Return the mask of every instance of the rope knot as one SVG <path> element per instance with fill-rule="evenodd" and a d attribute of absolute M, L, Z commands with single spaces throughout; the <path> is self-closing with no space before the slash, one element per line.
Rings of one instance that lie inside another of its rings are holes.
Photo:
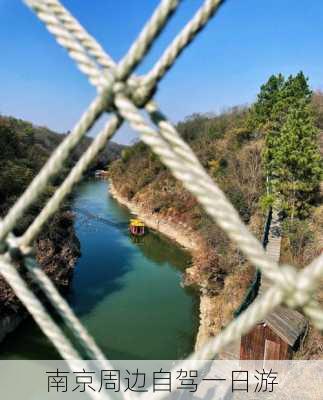
<path fill-rule="evenodd" d="M 155 85 L 148 82 L 144 77 L 132 76 L 126 81 L 121 80 L 113 73 L 105 77 L 105 84 L 101 89 L 104 93 L 103 99 L 104 103 L 104 109 L 108 112 L 113 112 L 117 111 L 117 107 L 115 105 L 115 97 L 121 94 L 126 97 L 132 101 L 136 107 L 140 108 L 144 107 L 147 102 L 152 98 L 155 93 L 156 89 Z"/>
<path fill-rule="evenodd" d="M 153 96 L 156 90 L 156 86 L 151 84 L 143 77 L 136 76 L 132 76 L 128 81 L 128 87 L 130 91 L 130 96 L 129 96 L 134 103 L 137 107 L 142 108 Z"/>
<path fill-rule="evenodd" d="M 280 268 L 283 278 L 279 283 L 280 287 L 283 289 L 284 293 L 285 301 L 286 305 L 292 308 L 303 308 L 307 303 L 311 302 L 314 291 L 312 282 L 308 279 L 302 275 L 294 268 L 290 266 L 286 265 Z"/>
<path fill-rule="evenodd" d="M 18 261 L 22 260 L 25 256 L 29 256 L 33 254 L 34 253 L 34 249 L 32 247 L 20 245 L 19 240 L 14 234 L 10 233 L 4 240 L 0 241 L 0 254 L 3 255 L 7 253 L 13 261 Z"/>
<path fill-rule="evenodd" d="M 118 95 L 119 94 L 123 94 L 127 95 L 127 88 L 125 83 L 121 81 L 116 81 L 113 85 L 113 90 L 114 96 Z"/>

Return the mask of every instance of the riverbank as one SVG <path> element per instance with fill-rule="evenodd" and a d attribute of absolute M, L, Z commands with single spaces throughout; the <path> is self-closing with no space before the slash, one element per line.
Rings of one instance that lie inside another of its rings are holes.
<path fill-rule="evenodd" d="M 156 213 L 149 211 L 138 203 L 126 199 L 120 195 L 110 179 L 109 184 L 109 191 L 112 197 L 125 206 L 133 213 L 139 216 L 149 228 L 153 229 L 164 235 L 189 251 L 193 260 L 193 265 L 185 271 L 185 277 L 184 282 L 188 285 L 196 285 L 200 287 L 199 327 L 195 343 L 195 350 L 199 349 L 211 338 L 210 329 L 214 324 L 212 318 L 214 307 L 212 303 L 212 299 L 201 285 L 198 268 L 194 261 L 203 249 L 201 238 L 186 224 L 178 223 L 171 218 L 163 217 Z"/>
<path fill-rule="evenodd" d="M 180 287 L 182 267 L 190 265 L 191 258 L 188 252 L 162 235 L 152 233 L 143 238 L 134 238 L 129 235 L 128 224 L 131 215 L 127 208 L 122 206 L 107 193 L 107 181 L 100 179 L 86 179 L 74 189 L 69 206 L 74 215 L 74 230 L 80 244 L 81 253 L 73 270 L 73 276 L 66 295 L 66 299 L 80 321 L 88 330 L 102 351 L 109 359 L 122 360 L 174 360 L 186 358 L 192 351 L 198 326 L 198 297 L 195 291 Z M 11 359 L 54 360 L 60 357 L 32 318 L 28 318 L 0 344 L 1 359 Z M 57 324 L 64 329 L 64 322 L 58 319 Z"/>
<path fill-rule="evenodd" d="M 113 198 L 114 198 L 121 204 L 125 206 L 133 213 L 139 216 L 149 228 L 153 229 L 159 232 L 178 243 L 180 245 L 192 253 L 199 249 L 199 239 L 195 233 L 185 224 L 179 224 L 169 218 L 161 218 L 158 213 L 148 212 L 139 204 L 126 199 L 119 194 L 111 181 L 109 182 L 109 191 Z"/>
<path fill-rule="evenodd" d="M 44 233 L 40 236 L 36 243 L 36 257 L 38 262 L 42 268 L 50 278 L 61 291 L 66 291 L 71 281 L 75 265 L 80 253 L 80 246 L 73 227 L 73 215 L 70 211 L 65 211 L 56 216 L 51 223 L 55 223 L 55 235 L 50 236 Z M 28 313 L 11 288 L 2 277 L 0 280 L 0 343 L 4 340 L 8 334 L 12 332 L 28 317 Z"/>

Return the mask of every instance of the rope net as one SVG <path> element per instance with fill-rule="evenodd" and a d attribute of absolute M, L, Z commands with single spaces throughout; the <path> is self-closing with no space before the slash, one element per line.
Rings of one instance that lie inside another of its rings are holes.
<path fill-rule="evenodd" d="M 0 223 L 0 271 L 45 334 L 51 341 L 72 369 L 74 360 L 81 359 L 80 354 L 50 316 L 15 266 L 18 259 L 29 272 L 33 280 L 55 308 L 71 331 L 78 343 L 86 352 L 89 358 L 98 360 L 104 369 L 112 368 L 109 362 L 52 283 L 33 258 L 32 244 L 47 220 L 57 211 L 64 199 L 71 191 L 91 162 L 126 120 L 139 134 L 141 138 L 171 171 L 196 198 L 214 221 L 220 226 L 261 273 L 272 282 L 271 287 L 204 347 L 179 364 L 176 368 L 188 369 L 194 367 L 194 361 L 211 359 L 228 344 L 245 334 L 276 307 L 281 304 L 298 309 L 319 329 L 323 329 L 323 313 L 314 297 L 320 279 L 323 275 L 323 254 L 301 271 L 289 265 L 277 265 L 266 254 L 260 242 L 251 234 L 226 196 L 206 172 L 191 149 L 182 139 L 174 127 L 162 113 L 153 98 L 159 83 L 183 51 L 216 13 L 222 4 L 222 0 L 205 0 L 200 8 L 164 52 L 159 60 L 145 76 L 137 76 L 132 72 L 142 60 L 161 31 L 180 4 L 180 0 L 161 0 L 155 11 L 126 55 L 117 64 L 57 0 L 24 0 L 44 24 L 60 45 L 64 47 L 80 69 L 97 89 L 97 94 L 70 133 L 57 148 L 39 173 Z M 45 190 L 49 180 L 59 172 L 65 160 L 103 113 L 109 113 L 109 119 L 63 182 L 22 236 L 16 238 L 12 232 L 20 218 Z M 110 398 L 106 393 L 92 393 L 93 398 Z M 155 392 L 155 399 L 162 399 L 166 394 Z M 122 398 L 131 398 L 127 392 L 122 394 Z M 145 110 L 144 117 L 140 110 Z"/>

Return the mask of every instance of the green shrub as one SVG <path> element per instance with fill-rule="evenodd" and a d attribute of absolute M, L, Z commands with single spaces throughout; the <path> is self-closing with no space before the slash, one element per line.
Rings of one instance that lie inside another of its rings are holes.
<path fill-rule="evenodd" d="M 307 221 L 305 220 L 294 219 L 292 220 L 288 218 L 283 223 L 283 232 L 287 237 L 289 241 L 291 251 L 294 257 L 298 257 L 304 252 L 305 248 L 311 245 L 314 241 L 314 233 L 311 229 Z"/>
<path fill-rule="evenodd" d="M 261 196 L 259 201 L 260 205 L 262 211 L 265 212 L 269 209 L 269 207 L 273 206 L 273 205 L 275 198 L 272 194 L 266 194 L 262 196 Z"/>

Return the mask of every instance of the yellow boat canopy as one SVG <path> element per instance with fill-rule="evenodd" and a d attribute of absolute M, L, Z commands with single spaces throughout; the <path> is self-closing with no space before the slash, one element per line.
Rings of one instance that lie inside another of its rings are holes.
<path fill-rule="evenodd" d="M 144 222 L 139 219 L 130 219 L 130 225 L 132 226 L 143 227 L 145 226 Z"/>

